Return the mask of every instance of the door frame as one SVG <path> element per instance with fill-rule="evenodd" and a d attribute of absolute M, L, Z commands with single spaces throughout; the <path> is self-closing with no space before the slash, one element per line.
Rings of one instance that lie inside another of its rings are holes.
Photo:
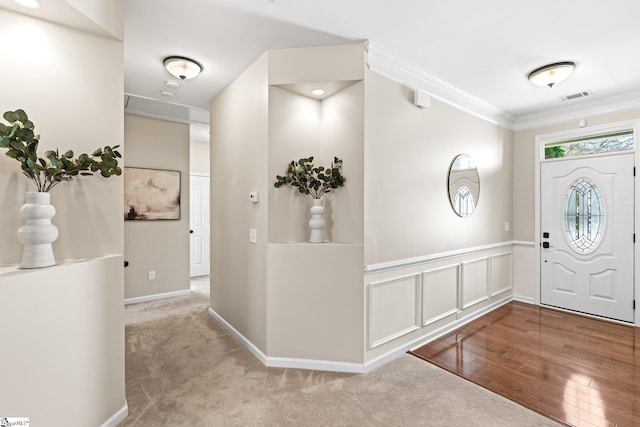
<path fill-rule="evenodd" d="M 536 305 L 540 305 L 541 297 L 541 219 L 540 215 L 541 197 L 540 181 L 541 177 L 541 162 L 544 158 L 544 146 L 549 143 L 594 135 L 633 129 L 635 145 L 634 158 L 636 167 L 640 166 L 640 162 L 638 162 L 640 150 L 638 146 L 640 142 L 640 120 L 623 121 L 540 135 L 535 136 L 534 171 L 534 191 L 535 195 L 534 216 L 534 301 Z M 638 275 L 640 271 L 640 247 L 636 246 L 633 263 L 634 275 L 634 296 L 637 305 L 634 314 L 634 323 L 636 327 L 640 327 L 640 290 L 638 284 Z M 636 245 L 640 245 L 640 205 L 640 184 L 636 181 L 634 188 L 634 232 L 638 238 Z M 593 316 L 599 319 L 605 320 L 604 318 Z M 627 325 L 629 323 L 619 322 Z M 640 175 L 640 170 L 636 173 Z"/>
<path fill-rule="evenodd" d="M 211 199 L 209 196 L 209 203 L 207 209 L 209 216 L 209 245 L 211 245 Z M 211 180 L 210 174 L 206 173 L 201 173 L 198 172 L 194 173 L 189 173 L 190 178 L 194 176 L 202 177 Z M 191 234 L 190 237 L 190 255 L 189 259 L 190 263 L 189 268 L 190 266 L 190 275 L 191 273 L 192 256 L 191 249 Z M 209 248 L 209 269 L 211 269 L 211 251 Z M 190 208 L 189 217 L 189 226 L 191 230 L 191 210 Z M 191 191 L 191 181 L 190 179 L 189 188 L 190 193 Z M 201 277 L 199 276 L 189 276 L 192 277 Z M 191 202 L 191 193 L 190 196 L 190 204 Z"/>

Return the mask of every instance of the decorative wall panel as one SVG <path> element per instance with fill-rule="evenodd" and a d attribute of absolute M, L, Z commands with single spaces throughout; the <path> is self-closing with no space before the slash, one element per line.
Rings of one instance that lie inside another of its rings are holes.
<path fill-rule="evenodd" d="M 482 258 L 462 263 L 462 308 L 465 309 L 485 300 L 488 299 L 489 261 L 489 257 Z"/>
<path fill-rule="evenodd" d="M 512 252 L 507 252 L 490 256 L 490 277 L 489 294 L 491 297 L 508 290 L 512 289 Z"/>
<path fill-rule="evenodd" d="M 420 275 L 417 274 L 370 284 L 368 296 L 369 300 L 368 306 L 369 318 L 369 347 L 373 348 L 418 329 L 420 321 L 419 293 L 420 289 Z"/>
<path fill-rule="evenodd" d="M 459 265 L 457 264 L 424 272 L 422 276 L 422 327 L 427 325 L 457 312 L 459 308 Z"/>

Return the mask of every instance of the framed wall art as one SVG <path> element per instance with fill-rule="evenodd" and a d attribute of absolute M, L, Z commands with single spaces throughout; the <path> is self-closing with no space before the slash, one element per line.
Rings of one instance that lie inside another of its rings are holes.
<path fill-rule="evenodd" d="M 124 167 L 124 220 L 180 220 L 180 192 L 181 178 L 180 171 L 164 170 L 129 167 Z"/>

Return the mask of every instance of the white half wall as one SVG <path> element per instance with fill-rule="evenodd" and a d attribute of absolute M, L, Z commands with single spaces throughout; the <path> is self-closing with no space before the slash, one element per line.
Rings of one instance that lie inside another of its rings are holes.
<path fill-rule="evenodd" d="M 28 417 L 32 425 L 52 425 L 63 421 L 65 426 L 74 427 L 99 426 L 126 407 L 125 388 L 123 279 L 122 274 L 123 257 L 118 255 L 33 270 L 19 270 L 15 267 L 0 269 L 0 279 L 2 291 L 2 308 L 0 312 L 0 340 L 3 344 L 2 359 L 0 370 L 3 385 L 0 389 L 0 411 L 7 416 Z"/>

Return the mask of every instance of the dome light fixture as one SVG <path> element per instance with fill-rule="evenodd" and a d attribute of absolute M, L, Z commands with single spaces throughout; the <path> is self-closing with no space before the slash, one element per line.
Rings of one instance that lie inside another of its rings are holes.
<path fill-rule="evenodd" d="M 170 56 L 163 60 L 164 65 L 168 72 L 174 76 L 182 80 L 191 79 L 199 75 L 203 68 L 201 64 L 189 58 L 178 56 Z"/>
<path fill-rule="evenodd" d="M 575 68 L 575 62 L 564 61 L 566 62 L 559 62 L 543 66 L 530 72 L 527 79 L 534 85 L 544 87 L 546 86 L 551 88 L 556 84 L 568 78 L 573 72 Z"/>
<path fill-rule="evenodd" d="M 319 88 L 316 88 L 311 90 L 311 93 L 316 96 L 320 96 L 324 94 L 325 93 L 323 89 Z"/>

